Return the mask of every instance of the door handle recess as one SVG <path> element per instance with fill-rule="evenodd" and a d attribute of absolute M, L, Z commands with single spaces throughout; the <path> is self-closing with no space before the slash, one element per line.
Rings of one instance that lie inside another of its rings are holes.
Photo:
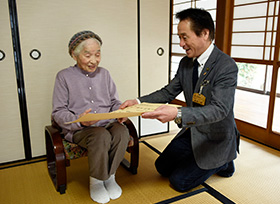
<path fill-rule="evenodd" d="M 32 49 L 29 54 L 32 59 L 37 60 L 41 57 L 41 52 L 40 51 L 36 49 Z"/>

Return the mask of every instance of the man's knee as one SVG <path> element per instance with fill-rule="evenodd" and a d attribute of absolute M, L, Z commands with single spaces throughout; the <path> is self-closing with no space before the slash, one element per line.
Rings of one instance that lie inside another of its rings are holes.
<path fill-rule="evenodd" d="M 155 162 L 155 167 L 158 172 L 158 173 L 162 175 L 161 170 L 161 165 L 159 163 L 158 158 Z"/>
<path fill-rule="evenodd" d="M 196 186 L 194 186 L 194 181 L 190 180 L 192 179 L 187 180 L 182 178 L 177 175 L 171 175 L 169 178 L 170 183 L 172 187 L 176 190 L 180 192 L 185 192 L 195 187 L 199 185 L 198 183 Z"/>
<path fill-rule="evenodd" d="M 167 175 L 166 168 L 165 169 L 164 164 L 162 164 L 161 159 L 159 156 L 155 162 L 155 165 L 156 169 L 160 175 L 165 176 L 163 177 L 168 177 L 169 175 L 168 173 Z"/>

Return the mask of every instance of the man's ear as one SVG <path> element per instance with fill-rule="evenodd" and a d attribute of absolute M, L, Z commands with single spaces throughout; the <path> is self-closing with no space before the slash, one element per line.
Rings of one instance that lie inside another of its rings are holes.
<path fill-rule="evenodd" d="M 209 33 L 210 33 L 208 29 L 203 29 L 201 33 L 201 35 L 205 40 L 209 39 Z"/>

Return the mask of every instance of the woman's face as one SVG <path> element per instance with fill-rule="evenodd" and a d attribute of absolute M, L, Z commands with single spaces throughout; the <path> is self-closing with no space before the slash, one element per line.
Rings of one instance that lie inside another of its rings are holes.
<path fill-rule="evenodd" d="M 74 61 L 75 60 L 76 60 L 78 67 L 83 70 L 89 72 L 94 72 L 97 68 L 101 60 L 101 48 L 99 44 L 96 39 L 91 38 L 84 41 L 84 43 L 85 43 L 83 48 L 77 57 L 73 54 Z"/>

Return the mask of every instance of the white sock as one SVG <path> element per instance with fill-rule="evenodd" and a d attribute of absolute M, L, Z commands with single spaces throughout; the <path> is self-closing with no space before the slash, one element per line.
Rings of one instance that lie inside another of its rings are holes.
<path fill-rule="evenodd" d="M 122 193 L 122 190 L 120 186 L 116 183 L 115 179 L 115 175 L 113 175 L 115 174 L 111 175 L 109 179 L 105 181 L 104 182 L 105 187 L 107 190 L 110 198 L 112 199 L 116 199 L 120 197 Z"/>
<path fill-rule="evenodd" d="M 93 201 L 95 201 L 99 203 L 108 203 L 110 200 L 110 198 L 106 189 L 104 185 L 104 181 L 96 179 L 92 177 L 90 177 L 90 195 Z"/>

